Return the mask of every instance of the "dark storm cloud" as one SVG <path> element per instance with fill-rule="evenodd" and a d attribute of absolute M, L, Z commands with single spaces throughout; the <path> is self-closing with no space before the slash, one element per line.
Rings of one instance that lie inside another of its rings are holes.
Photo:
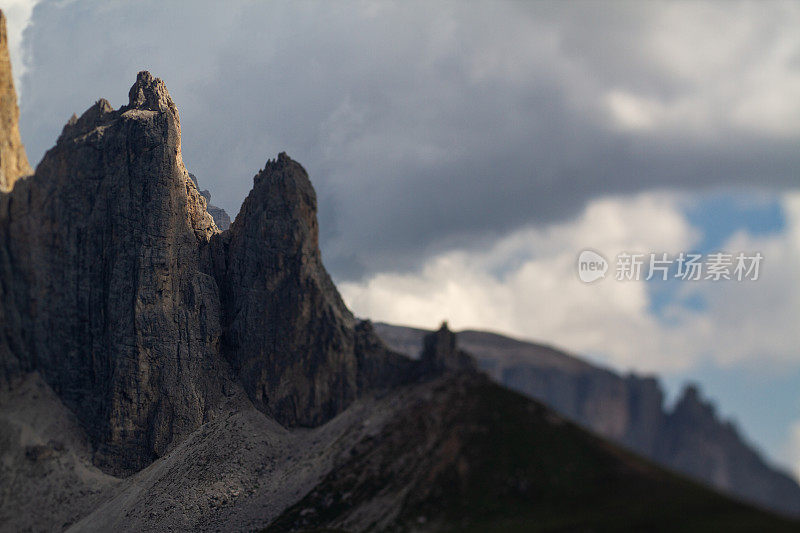
<path fill-rule="evenodd" d="M 749 7 L 706 6 L 681 18 L 680 4 L 520 4 L 256 3 L 163 5 L 154 1 L 110 4 L 99 2 L 47 2 L 37 6 L 24 43 L 29 70 L 23 79 L 22 128 L 33 161 L 53 143 L 66 119 L 102 96 L 121 106 L 137 71 L 144 68 L 165 80 L 181 112 L 185 163 L 213 193 L 216 202 L 235 214 L 263 162 L 284 149 L 307 168 L 319 193 L 323 248 L 327 264 L 339 279 L 379 270 L 412 268 L 433 252 L 452 245 L 475 245 L 528 224 L 542 224 L 570 217 L 588 200 L 603 194 L 661 188 L 748 185 L 782 188 L 798 185 L 798 126 L 762 119 L 736 97 L 722 98 L 707 88 L 752 76 L 751 66 L 766 64 L 796 13 L 790 6 L 749 17 Z M 638 97 L 628 106 L 635 128 L 622 128 L 607 105 L 613 92 Z M 698 61 L 686 60 L 687 46 L 657 37 L 673 23 L 675 40 L 699 40 Z M 714 37 L 714 25 L 740 24 L 747 14 L 747 33 Z M 797 75 L 797 42 L 795 48 L 786 76 Z M 704 17 L 709 26 L 704 37 L 696 19 Z"/>

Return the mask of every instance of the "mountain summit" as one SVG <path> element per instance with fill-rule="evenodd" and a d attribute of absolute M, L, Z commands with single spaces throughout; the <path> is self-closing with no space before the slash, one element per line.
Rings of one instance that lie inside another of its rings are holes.
<path fill-rule="evenodd" d="M 56 146 L 47 152 L 35 173 L 0 199 L 0 261 L 4 290 L 0 314 L 6 326 L 0 333 L 0 354 L 5 382 L 20 374 L 36 370 L 79 419 L 95 447 L 95 462 L 111 473 L 130 473 L 141 469 L 211 418 L 224 395 L 241 385 L 256 405 L 285 425 L 317 425 L 331 418 L 374 384 L 395 381 L 403 372 L 386 373 L 402 363 L 350 315 L 319 258 L 315 193 L 303 168 L 283 152 L 255 177 L 255 186 L 229 231 L 221 233 L 206 210 L 206 203 L 185 168 L 181 156 L 181 128 L 178 112 L 162 80 L 141 71 L 129 93 L 129 104 L 116 111 L 103 99 L 66 124 Z"/>

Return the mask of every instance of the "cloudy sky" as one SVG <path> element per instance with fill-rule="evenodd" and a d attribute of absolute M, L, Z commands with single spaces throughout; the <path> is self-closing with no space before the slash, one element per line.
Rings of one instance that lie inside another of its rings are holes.
<path fill-rule="evenodd" d="M 318 191 L 324 260 L 356 314 L 376 319 L 431 328 L 446 317 L 456 328 L 488 328 L 520 337 L 554 343 L 622 371 L 659 372 L 672 395 L 688 380 L 695 380 L 772 460 L 800 472 L 800 149 L 800 3 L 588 3 L 238 2 L 141 2 L 0 0 L 7 15 L 22 115 L 21 128 L 31 162 L 38 162 L 73 111 L 79 114 L 100 97 L 122 106 L 137 71 L 145 69 L 164 79 L 182 114 L 184 162 L 223 207 L 234 216 L 264 161 L 285 150 L 307 168 Z M 617 282 L 612 275 L 588 286 L 575 273 L 577 254 L 587 247 L 611 259 L 621 252 L 761 252 L 765 259 L 757 282 Z"/>

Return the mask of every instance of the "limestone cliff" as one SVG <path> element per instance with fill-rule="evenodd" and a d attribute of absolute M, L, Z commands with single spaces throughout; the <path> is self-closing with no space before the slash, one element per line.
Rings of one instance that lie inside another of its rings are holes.
<path fill-rule="evenodd" d="M 181 161 L 180 124 L 177 110 L 162 82 L 143 71 L 130 91 L 128 105 L 116 111 L 103 99 L 66 125 L 55 147 L 46 153 L 35 174 L 0 199 L 0 224 L 4 293 L 3 306 L 8 315 L 4 359 L 16 359 L 21 371 L 38 370 L 85 426 L 97 447 L 97 462 L 114 470 L 135 471 L 163 453 L 174 439 L 191 431 L 206 420 L 221 391 L 226 374 L 224 362 L 217 354 L 220 333 L 219 294 L 204 250 L 217 230 Z"/>
<path fill-rule="evenodd" d="M 393 352 L 380 340 L 370 322 L 356 320 L 347 309 L 322 264 L 319 250 L 315 192 L 304 169 L 283 152 L 257 173 L 252 190 L 230 229 L 221 233 L 181 158 L 181 127 L 177 109 L 162 81 L 141 71 L 129 93 L 129 103 L 116 111 L 103 99 L 69 122 L 33 174 L 0 194 L 0 530 L 141 531 L 210 531 L 297 530 L 294 526 L 362 530 L 525 529 L 542 522 L 560 530 L 632 528 L 721 529 L 732 523 L 750 530 L 795 530 L 794 524 L 748 508 L 666 473 L 571 425 L 542 406 L 489 382 L 455 343 L 455 336 L 445 327 L 428 338 L 419 363 Z"/>
<path fill-rule="evenodd" d="M 32 173 L 20 136 L 18 126 L 19 110 L 14 86 L 8 47 L 8 40 L 5 16 L 0 10 L 0 192 L 10 190 L 19 178 Z"/>
<path fill-rule="evenodd" d="M 165 453 L 176 442 L 213 417 L 221 398 L 241 384 L 258 407 L 288 425 L 316 425 L 334 416 L 367 389 L 404 378 L 404 359 L 389 352 L 371 331 L 352 318 L 322 265 L 318 246 L 315 193 L 303 168 L 283 153 L 256 176 L 254 188 L 229 232 L 221 233 L 206 209 L 206 202 L 185 169 L 181 156 L 181 129 L 178 111 L 162 81 L 142 71 L 129 93 L 129 104 L 115 111 L 104 99 L 67 123 L 55 147 L 46 153 L 35 174 L 0 196 L 0 381 L 10 381 L 29 371 L 38 371 L 86 429 L 95 447 L 95 462 L 113 473 L 135 472 Z"/>
<path fill-rule="evenodd" d="M 258 407 L 287 425 L 315 425 L 333 416 L 356 398 L 359 392 L 382 375 L 381 366 L 397 377 L 401 359 L 388 353 L 369 328 L 356 328 L 357 322 L 345 305 L 322 264 L 319 250 L 316 195 L 306 172 L 301 165 L 282 153 L 274 160 L 270 160 L 254 179 L 254 186 L 229 231 L 215 238 L 216 273 L 222 296 L 224 324 L 223 350 L 251 398 Z M 368 351 L 361 349 L 365 344 L 374 346 Z"/>

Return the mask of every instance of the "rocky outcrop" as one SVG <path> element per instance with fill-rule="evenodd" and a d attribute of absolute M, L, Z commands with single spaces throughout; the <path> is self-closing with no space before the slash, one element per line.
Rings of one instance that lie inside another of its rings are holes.
<path fill-rule="evenodd" d="M 32 173 L 20 136 L 18 125 L 19 111 L 13 80 L 8 44 L 5 15 L 0 10 L 0 192 L 10 191 L 18 179 Z"/>
<path fill-rule="evenodd" d="M 691 385 L 685 388 L 673 409 L 661 418 L 661 423 L 656 429 L 653 448 L 644 450 L 658 461 L 680 472 L 684 472 L 742 498 L 793 516 L 800 516 L 800 487 L 794 479 L 770 467 L 754 448 L 750 446 L 733 424 L 721 420 L 712 404 L 701 397 L 699 389 Z"/>
<path fill-rule="evenodd" d="M 317 425 L 333 417 L 365 391 L 406 378 L 410 361 L 391 353 L 373 333 L 350 315 L 322 265 L 318 246 L 315 193 L 302 167 L 283 153 L 256 176 L 255 186 L 230 231 L 221 233 L 207 209 L 207 203 L 184 167 L 181 155 L 181 130 L 178 111 L 162 81 L 142 71 L 129 93 L 129 104 L 115 111 L 104 99 L 67 123 L 55 147 L 48 151 L 34 174 L 0 197 L 0 381 L 9 382 L 26 373 L 37 370 L 87 431 L 95 449 L 95 462 L 112 473 L 129 473 L 141 469 L 212 417 L 222 398 L 241 385 L 258 407 L 286 425 Z"/>
<path fill-rule="evenodd" d="M 166 451 L 175 439 L 187 434 L 208 419 L 228 377 L 225 362 L 217 355 L 221 331 L 219 294 L 208 259 L 208 241 L 218 231 L 181 161 L 179 114 L 162 81 L 142 71 L 130 91 L 128 105 L 116 111 L 103 99 L 65 126 L 56 146 L 46 153 L 35 174 L 0 199 L 0 244 L 5 288 L 3 307 L 11 319 L 6 327 L 3 359 L 15 358 L 21 371 L 38 370 L 88 431 L 97 448 L 97 462 L 113 471 L 128 472 L 138 470 Z"/>
<path fill-rule="evenodd" d="M 423 341 L 423 348 L 420 358 L 420 366 L 423 373 L 427 375 L 438 375 L 463 371 L 477 371 L 477 366 L 473 358 L 465 352 L 457 348 L 455 334 L 449 330 L 447 322 L 444 322 L 438 331 L 427 334 Z"/>
<path fill-rule="evenodd" d="M 665 408 L 663 391 L 656 378 L 631 375 L 621 376 L 548 346 L 524 342 L 488 332 L 464 331 L 454 335 L 465 349 L 476 358 L 479 367 L 500 383 L 545 403 L 569 419 L 650 459 L 746 500 L 789 515 L 800 516 L 800 486 L 789 476 L 772 468 L 746 441 L 732 424 L 722 421 L 709 403 L 701 398 L 698 389 L 692 386 L 686 388 L 673 410 Z M 413 356 L 421 352 L 420 360 L 430 351 L 429 343 L 437 334 L 414 328 L 377 324 L 376 331 L 394 349 Z"/>
<path fill-rule="evenodd" d="M 289 425 L 316 425 L 339 412 L 382 375 L 381 365 L 394 372 L 402 359 L 388 353 L 369 328 L 357 328 L 358 323 L 346 307 L 322 264 L 319 250 L 315 192 L 303 167 L 282 152 L 275 160 L 270 160 L 254 179 L 254 186 L 229 231 L 215 237 L 216 273 L 222 296 L 224 321 L 223 350 L 254 403 L 282 423 Z M 365 352 L 363 346 L 374 344 L 372 353 Z"/>

